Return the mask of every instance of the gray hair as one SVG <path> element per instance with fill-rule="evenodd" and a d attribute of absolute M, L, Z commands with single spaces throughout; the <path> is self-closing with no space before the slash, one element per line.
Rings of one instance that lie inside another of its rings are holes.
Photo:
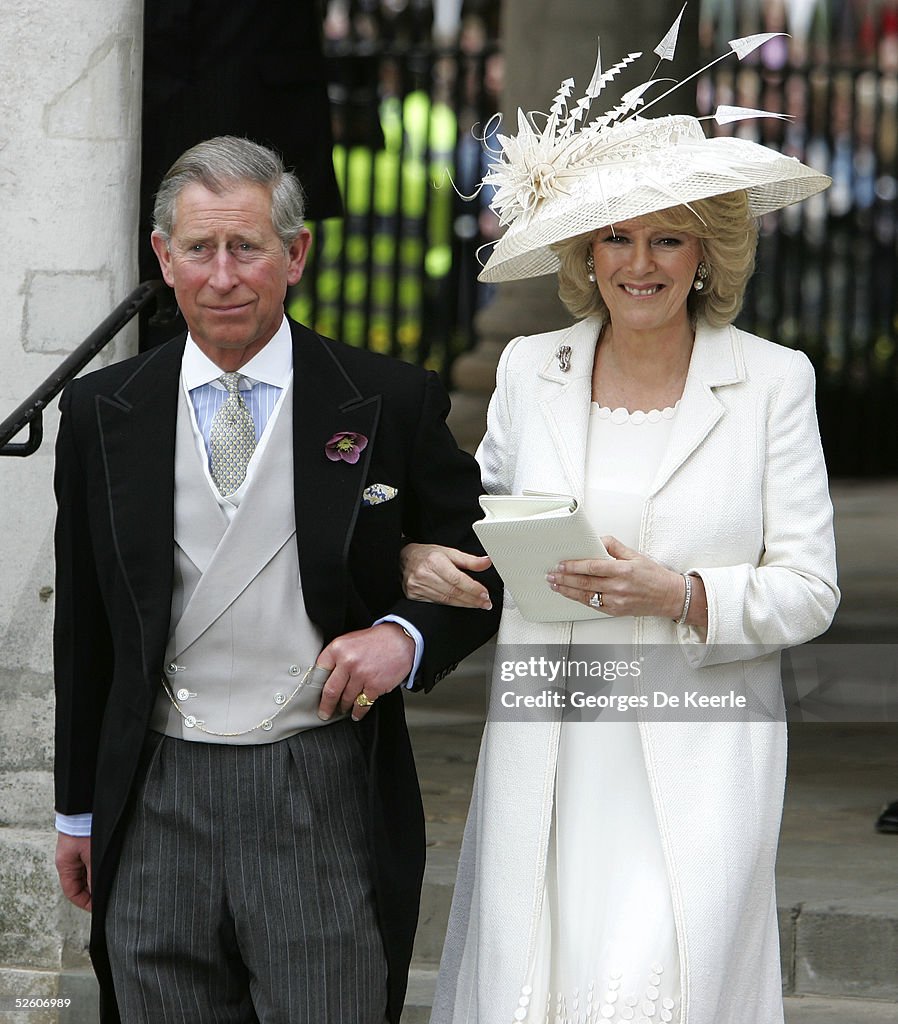
<path fill-rule="evenodd" d="M 271 217 L 273 226 L 286 250 L 304 227 L 304 193 L 296 175 L 286 170 L 280 157 L 272 150 L 243 138 L 228 136 L 220 136 L 195 145 L 178 158 L 164 176 L 155 199 L 154 210 L 154 228 L 169 242 L 174 226 L 174 216 L 177 199 L 184 187 L 190 184 L 198 184 L 219 195 L 243 184 L 252 183 L 261 185 L 271 190 Z"/>

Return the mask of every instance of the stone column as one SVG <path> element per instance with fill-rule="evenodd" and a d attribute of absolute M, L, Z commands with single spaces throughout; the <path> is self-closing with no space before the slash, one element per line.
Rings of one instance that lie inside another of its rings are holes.
<path fill-rule="evenodd" d="M 0 251 L 0 419 L 5 418 L 136 284 L 135 240 L 137 218 L 142 5 L 128 0 L 98 0 L 74 5 L 66 0 L 0 0 L 0 201 L 3 211 L 4 243 Z M 88 916 L 69 905 L 60 894 L 53 864 L 53 832 L 51 630 L 54 601 L 52 465 L 57 403 L 45 417 L 45 440 L 38 454 L 27 458 L 0 458 L 0 962 L 0 1019 L 38 1024 L 58 1020 L 51 1009 L 18 1013 L 12 1000 L 29 996 L 71 998 L 74 1005 L 58 1016 L 68 1024 L 97 1020 L 96 998 L 85 952 Z M 123 357 L 135 342 L 133 337 L 120 340 L 101 360 Z"/>
<path fill-rule="evenodd" d="M 683 6 L 679 0 L 505 0 L 502 10 L 501 46 L 505 64 L 503 123 L 515 131 L 516 109 L 547 111 L 560 84 L 566 78 L 575 77 L 581 96 L 594 68 L 599 36 L 605 68 L 632 51 L 648 52 L 660 42 Z M 495 368 L 502 349 L 512 337 L 564 327 L 571 319 L 557 298 L 555 275 L 499 285 L 494 299 L 477 318 L 478 345 L 454 363 L 451 426 L 460 444 L 473 451 L 484 431 L 486 407 L 495 382 Z M 698 69 L 698 1 L 690 0 L 682 22 L 675 66 L 665 65 L 658 75 L 680 78 Z M 655 106 L 650 116 L 671 110 L 688 113 L 695 96 L 686 87 L 667 111 Z M 646 75 L 650 74 L 655 64 L 644 59 Z"/>

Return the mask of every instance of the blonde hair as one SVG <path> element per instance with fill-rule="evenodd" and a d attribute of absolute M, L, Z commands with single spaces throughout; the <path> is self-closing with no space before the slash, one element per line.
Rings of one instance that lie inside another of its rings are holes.
<path fill-rule="evenodd" d="M 756 222 L 749 212 L 747 194 L 740 190 L 644 215 L 639 220 L 648 226 L 679 233 L 688 233 L 699 239 L 708 275 L 701 292 L 691 291 L 687 300 L 688 311 L 693 320 L 701 319 L 713 326 L 723 326 L 732 322 L 741 310 L 746 287 L 754 269 L 758 230 Z M 560 262 L 558 273 L 559 297 L 571 314 L 578 319 L 596 315 L 604 319 L 608 317 L 607 307 L 596 285 L 587 279 L 586 259 L 595 235 L 594 231 L 575 236 L 550 246 Z"/>

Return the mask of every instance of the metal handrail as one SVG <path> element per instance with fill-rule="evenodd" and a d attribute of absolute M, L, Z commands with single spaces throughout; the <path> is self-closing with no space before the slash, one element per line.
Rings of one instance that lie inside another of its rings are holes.
<path fill-rule="evenodd" d="M 161 280 L 144 281 L 128 295 L 17 409 L 0 424 L 0 456 L 29 456 L 37 451 L 43 439 L 42 411 L 79 372 L 93 358 L 143 309 L 157 303 L 161 294 L 168 290 Z M 11 439 L 26 427 L 30 427 L 28 439 L 20 443 L 11 443 Z"/>

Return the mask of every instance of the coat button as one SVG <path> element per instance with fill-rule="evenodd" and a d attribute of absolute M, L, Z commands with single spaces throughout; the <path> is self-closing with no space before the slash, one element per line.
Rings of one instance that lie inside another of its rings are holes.
<path fill-rule="evenodd" d="M 190 692 L 186 688 L 182 688 L 177 691 L 176 697 L 180 701 L 186 701 L 190 696 Z"/>
<path fill-rule="evenodd" d="M 283 705 L 286 701 L 286 696 L 282 693 L 279 692 L 274 695 L 274 702 L 278 705 Z"/>
<path fill-rule="evenodd" d="M 300 667 L 294 664 L 289 667 L 289 674 L 293 676 L 299 675 L 300 671 Z"/>
<path fill-rule="evenodd" d="M 184 722 L 185 726 L 189 728 L 195 728 L 197 721 L 194 715 L 190 715 L 185 717 Z"/>
<path fill-rule="evenodd" d="M 266 731 L 270 731 L 273 727 L 271 720 L 265 719 L 261 724 L 261 728 Z"/>

